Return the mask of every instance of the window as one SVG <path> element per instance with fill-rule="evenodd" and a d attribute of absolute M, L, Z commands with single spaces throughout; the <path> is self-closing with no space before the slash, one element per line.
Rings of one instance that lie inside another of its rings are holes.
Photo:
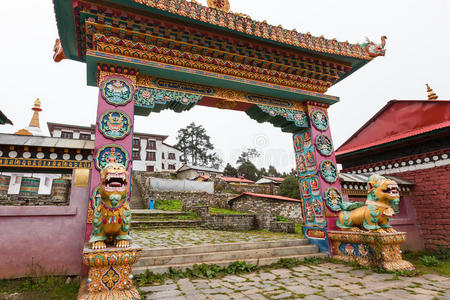
<path fill-rule="evenodd" d="M 168 167 L 169 170 L 175 170 L 175 165 L 173 164 L 169 164 Z"/>
<path fill-rule="evenodd" d="M 149 161 L 156 161 L 156 153 L 154 152 L 147 152 L 146 160 Z"/>
<path fill-rule="evenodd" d="M 166 169 L 165 168 L 165 165 L 163 163 L 162 165 L 162 170 Z"/>
<path fill-rule="evenodd" d="M 154 166 L 147 166 L 146 168 L 147 172 L 154 172 Z"/>
<path fill-rule="evenodd" d="M 140 139 L 133 139 L 133 148 L 139 148 L 140 146 Z"/>
<path fill-rule="evenodd" d="M 61 134 L 61 138 L 72 139 L 73 139 L 73 134 L 72 132 L 68 132 L 62 131 Z"/>
<path fill-rule="evenodd" d="M 148 140 L 147 149 L 154 150 L 156 150 L 156 141 L 150 140 Z"/>
<path fill-rule="evenodd" d="M 162 159 L 165 159 L 165 154 L 166 153 L 162 152 Z"/>
<path fill-rule="evenodd" d="M 170 160 L 175 160 L 176 159 L 175 154 L 176 153 L 170 153 L 169 152 L 168 157 Z"/>
<path fill-rule="evenodd" d="M 80 133 L 79 138 L 81 140 L 90 140 L 91 136 L 90 134 Z"/>
<path fill-rule="evenodd" d="M 140 155 L 139 151 L 134 150 L 133 153 L 133 160 L 140 160 Z"/>

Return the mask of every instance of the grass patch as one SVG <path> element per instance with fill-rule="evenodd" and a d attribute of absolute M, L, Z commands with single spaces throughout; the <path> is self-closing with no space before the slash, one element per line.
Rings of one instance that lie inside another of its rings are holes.
<path fill-rule="evenodd" d="M 279 222 L 291 222 L 291 221 L 284 217 L 285 216 L 277 215 L 276 217 L 276 221 Z"/>
<path fill-rule="evenodd" d="M 230 215 L 240 215 L 245 214 L 245 215 L 249 214 L 249 213 L 237 211 L 226 209 L 218 208 L 214 207 L 210 207 L 210 214 L 214 214 L 215 215 L 219 214 Z"/>
<path fill-rule="evenodd" d="M 47 276 L 43 277 L 14 279 L 10 280 L 0 280 L 0 293 L 6 293 L 8 294 L 21 293 L 20 299 L 38 299 L 61 300 L 69 300 L 76 299 L 80 285 L 79 280 L 72 280 L 66 284 L 67 276 Z"/>
<path fill-rule="evenodd" d="M 295 223 L 295 234 L 299 235 L 302 238 L 306 238 L 304 237 L 303 228 L 303 224 L 299 223 Z"/>
<path fill-rule="evenodd" d="M 422 251 L 420 252 L 409 252 L 403 253 L 403 258 L 411 262 L 415 266 L 417 271 L 421 273 L 429 273 L 441 275 L 446 276 L 450 276 L 450 258 L 448 254 L 441 250 L 441 253 L 437 252 L 435 253 Z M 433 256 L 435 258 L 429 258 Z"/>
<path fill-rule="evenodd" d="M 172 211 L 182 211 L 182 202 L 181 200 L 177 200 L 174 199 L 170 200 L 156 200 L 155 203 L 155 209 L 161 210 Z"/>
<path fill-rule="evenodd" d="M 188 268 L 184 271 L 170 268 L 168 273 L 160 274 L 156 274 L 148 270 L 144 273 L 135 276 L 134 280 L 137 286 L 141 286 L 150 285 L 156 283 L 163 283 L 169 279 L 176 281 L 182 278 L 200 278 L 204 279 L 219 278 L 228 275 L 235 275 L 249 273 L 261 270 L 268 270 L 276 268 L 292 268 L 300 265 L 317 264 L 324 260 L 317 258 L 305 259 L 305 261 L 301 261 L 293 258 L 288 259 L 281 259 L 277 262 L 271 265 L 265 266 L 258 266 L 253 264 L 249 264 L 244 261 L 238 261 L 232 263 L 226 267 L 221 267 L 215 264 L 209 265 L 208 264 L 194 265 L 192 269 Z"/>

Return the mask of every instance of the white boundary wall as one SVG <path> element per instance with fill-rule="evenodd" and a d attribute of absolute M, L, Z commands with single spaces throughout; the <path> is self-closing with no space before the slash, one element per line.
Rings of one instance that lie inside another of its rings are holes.
<path fill-rule="evenodd" d="M 184 192 L 199 192 L 214 193 L 214 182 L 203 182 L 187 180 L 177 180 L 149 177 L 147 181 L 146 185 L 150 187 L 153 191 L 163 191 Z"/>

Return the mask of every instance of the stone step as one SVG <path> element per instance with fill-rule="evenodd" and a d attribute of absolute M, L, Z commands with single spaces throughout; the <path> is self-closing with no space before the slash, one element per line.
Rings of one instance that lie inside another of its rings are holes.
<path fill-rule="evenodd" d="M 298 246 L 309 245 L 309 241 L 306 239 L 294 239 L 290 240 L 281 240 L 273 241 L 253 242 L 232 243 L 216 244 L 209 244 L 198 246 L 183 247 L 171 248 L 144 248 L 141 257 L 165 256 L 172 255 L 176 255 L 197 254 L 201 253 L 222 252 L 242 250 L 261 249 L 275 248 L 286 247 L 291 247 Z"/>
<path fill-rule="evenodd" d="M 245 259 L 244 261 L 249 264 L 254 264 L 260 266 L 270 265 L 275 263 L 282 259 L 288 259 L 293 258 L 302 261 L 306 258 L 323 258 L 328 257 L 328 254 L 326 253 L 315 252 L 315 253 L 287 256 L 281 256 L 261 258 L 255 258 Z M 185 270 L 189 268 L 193 269 L 194 263 L 187 263 L 185 264 L 162 265 L 146 266 L 139 266 L 133 267 L 133 274 L 135 275 L 144 273 L 148 270 L 154 273 L 169 273 L 169 268 Z M 229 261 L 221 260 L 216 261 L 210 261 L 206 264 L 214 264 L 223 267 L 225 267 L 238 260 L 227 260 Z"/>
<path fill-rule="evenodd" d="M 156 210 L 140 209 L 134 210 L 136 209 L 131 209 L 132 219 L 137 220 L 142 220 L 163 219 L 173 219 L 179 217 L 187 216 L 191 215 L 191 212 L 171 211 Z"/>
<path fill-rule="evenodd" d="M 221 252 L 201 253 L 181 255 L 171 255 L 155 257 L 143 257 L 135 264 L 138 266 L 172 265 L 181 264 L 198 264 L 224 260 L 229 261 L 239 261 L 257 258 L 266 258 L 275 257 L 292 256 L 310 254 L 317 252 L 317 247 L 314 245 L 302 245 L 304 246 L 284 247 L 261 249 L 240 250 Z"/>
<path fill-rule="evenodd" d="M 131 223 L 131 227 L 134 229 L 157 228 L 176 228 L 197 227 L 203 225 L 203 221 L 199 220 L 138 220 L 132 219 Z"/>

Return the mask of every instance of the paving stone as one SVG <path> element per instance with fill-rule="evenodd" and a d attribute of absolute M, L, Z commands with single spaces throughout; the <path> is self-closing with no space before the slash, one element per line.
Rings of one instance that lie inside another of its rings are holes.
<path fill-rule="evenodd" d="M 434 274 L 426 274 L 422 276 L 424 278 L 431 281 L 435 281 L 439 282 L 443 281 L 447 281 L 450 279 L 447 277 L 441 276 Z"/>
<path fill-rule="evenodd" d="M 284 239 L 298 239 L 297 236 L 290 234 L 283 234 L 268 232 L 243 232 L 221 231 L 193 228 L 162 228 L 160 229 L 154 228 L 146 230 L 133 230 L 131 233 L 134 243 L 142 247 L 176 247 L 178 246 L 183 247 L 200 245 L 229 243 L 242 242 L 253 242 L 274 241 Z"/>
<path fill-rule="evenodd" d="M 247 280 L 247 279 L 242 277 L 236 276 L 227 276 L 222 279 L 229 282 L 243 282 Z"/>
<path fill-rule="evenodd" d="M 165 290 L 167 291 L 163 291 L 155 292 L 146 296 L 146 299 L 150 300 L 155 299 L 168 298 L 172 298 L 177 296 L 181 296 L 181 291 L 177 290 Z"/>
<path fill-rule="evenodd" d="M 181 279 L 176 282 L 168 281 L 164 284 L 140 287 L 143 292 L 148 293 L 145 299 L 152 300 L 162 300 L 166 299 L 175 300 L 232 299 L 298 299 L 302 298 L 312 300 L 319 299 L 348 300 L 346 299 L 379 300 L 387 299 L 394 300 L 406 300 L 450 299 L 450 279 L 440 276 L 401 277 L 397 280 L 392 280 L 393 274 L 378 274 L 365 270 L 350 270 L 345 273 L 335 272 L 343 267 L 339 265 L 336 269 L 332 263 L 313 266 L 314 270 L 308 268 L 311 266 L 297 266 L 297 271 L 289 269 L 276 269 L 261 273 L 256 272 L 239 276 L 232 275 L 217 279 L 206 280 L 202 279 L 191 280 L 187 279 Z M 332 276 L 322 276 L 328 273 Z M 307 277 L 303 276 L 308 273 Z"/>
<path fill-rule="evenodd" d="M 285 292 L 278 295 L 270 297 L 273 299 L 283 299 L 288 298 L 292 296 L 292 293 L 288 292 Z"/>
<path fill-rule="evenodd" d="M 229 295 L 223 294 L 216 294 L 214 295 L 209 295 L 207 296 L 211 299 L 218 300 L 225 300 L 232 299 Z"/>
<path fill-rule="evenodd" d="M 242 293 L 232 293 L 228 295 L 233 299 L 248 299 L 248 297 Z"/>
<path fill-rule="evenodd" d="M 312 269 L 307 266 L 299 266 L 295 267 L 291 269 L 297 272 L 299 272 L 312 271 L 310 270 Z"/>
<path fill-rule="evenodd" d="M 151 292 L 155 292 L 171 290 L 175 290 L 177 289 L 177 285 L 175 284 L 166 284 L 168 285 L 163 284 L 165 285 L 150 286 L 142 287 L 139 289 L 146 293 Z"/>
<path fill-rule="evenodd" d="M 304 294 L 306 295 L 313 294 L 320 291 L 319 289 L 314 288 L 307 286 L 285 286 L 286 289 L 296 294 Z"/>
<path fill-rule="evenodd" d="M 305 300 L 323 300 L 324 298 L 323 296 L 313 295 L 308 295 L 303 298 Z"/>
<path fill-rule="evenodd" d="M 201 290 L 202 293 L 209 294 L 229 293 L 233 291 L 227 288 L 222 287 L 220 288 L 204 289 Z"/>
<path fill-rule="evenodd" d="M 275 275 L 271 273 L 260 273 L 259 276 L 262 280 L 272 280 L 276 278 L 276 275 Z"/>
<path fill-rule="evenodd" d="M 249 297 L 247 298 L 254 300 L 266 300 L 267 298 L 260 294 L 251 294 L 247 296 Z"/>

